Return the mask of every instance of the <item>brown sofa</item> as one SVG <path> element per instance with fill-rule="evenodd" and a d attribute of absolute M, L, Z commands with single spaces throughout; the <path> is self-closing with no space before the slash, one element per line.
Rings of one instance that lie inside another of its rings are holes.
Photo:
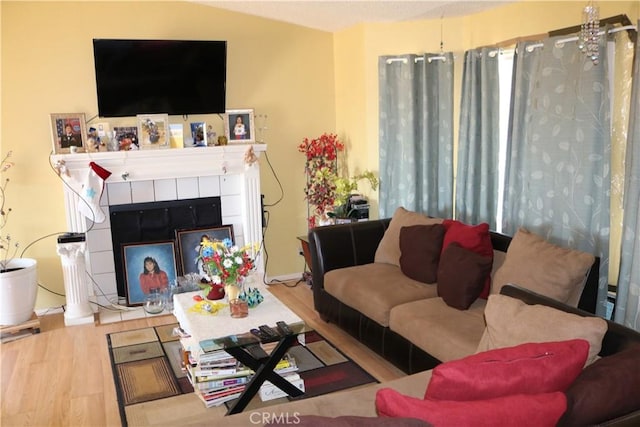
<path fill-rule="evenodd" d="M 450 307 L 439 297 L 436 284 L 425 284 L 407 277 L 393 260 L 398 258 L 398 231 L 403 226 L 418 224 L 434 224 L 442 221 L 398 208 L 393 218 L 315 228 L 308 233 L 312 260 L 314 306 L 323 320 L 336 324 L 401 369 L 410 374 L 430 369 L 442 362 L 456 359 L 472 354 L 476 351 L 485 327 L 484 314 L 486 299 L 478 298 L 466 311 Z M 599 260 L 591 257 L 586 269 L 588 274 L 582 278 L 578 292 L 573 298 L 578 307 L 588 312 L 595 313 L 599 268 Z M 512 237 L 490 231 L 490 237 L 494 252 L 492 274 L 493 279 L 505 261 Z M 501 290 L 492 284 L 492 294 Z M 382 249 L 392 254 L 380 255 Z"/>
<path fill-rule="evenodd" d="M 278 424 L 325 425 L 334 420 L 309 418 L 309 416 L 336 417 L 376 417 L 376 391 L 385 388 L 391 388 L 407 396 L 423 399 L 432 374 L 432 369 L 414 374 L 395 380 L 302 400 L 271 406 L 226 417 L 215 422 L 218 426 L 234 426 L 257 425 L 272 423 Z M 640 333 L 607 320 L 607 327 L 599 353 L 602 359 L 616 355 L 640 345 Z M 525 289 L 507 285 L 501 289 L 500 293 L 523 302 L 532 307 L 543 306 L 552 307 L 554 312 L 575 314 L 590 319 L 595 317 L 590 313 L 571 307 Z M 606 396 L 614 389 L 634 396 L 638 393 L 628 393 L 629 388 L 640 384 L 639 374 L 637 370 L 627 371 L 625 367 L 620 367 L 621 372 L 610 372 L 600 380 L 601 387 L 599 391 Z M 625 410 L 621 413 L 616 413 L 613 409 L 605 407 L 593 409 L 603 413 L 604 418 L 598 419 L 597 425 L 634 426 L 640 422 L 640 404 L 629 410 Z M 626 385 L 609 382 L 606 378 L 619 379 L 621 374 L 630 380 Z M 601 399 L 596 393 L 596 399 L 606 405 L 611 403 L 615 406 L 619 403 L 605 398 Z M 366 418 L 360 420 L 362 425 L 372 425 Z M 563 418 L 562 425 L 576 425 Z M 522 329 L 538 326 L 521 324 Z M 598 405 L 589 404 L 590 409 Z M 634 397 L 637 403 L 640 397 Z M 309 424 L 301 423 L 309 420 Z"/>

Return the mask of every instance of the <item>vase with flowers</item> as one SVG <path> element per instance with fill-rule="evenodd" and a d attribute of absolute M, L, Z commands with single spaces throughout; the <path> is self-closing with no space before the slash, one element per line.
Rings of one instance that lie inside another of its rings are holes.
<path fill-rule="evenodd" d="M 202 263 L 203 269 L 207 274 L 209 280 L 203 287 L 204 295 L 209 295 L 213 288 L 220 285 L 224 286 L 225 294 L 229 303 L 232 317 L 245 317 L 248 313 L 248 304 L 239 297 L 243 292 L 244 282 L 249 274 L 255 267 L 253 256 L 256 251 L 255 245 L 248 245 L 241 247 L 235 246 L 229 238 L 222 241 L 216 240 L 206 240 L 200 243 L 199 259 Z"/>
<path fill-rule="evenodd" d="M 3 234 L 2 231 L 6 225 L 12 209 L 5 205 L 6 190 L 9 184 L 10 180 L 4 176 L 0 185 L 0 325 L 15 325 L 23 323 L 29 320 L 33 314 L 37 295 L 37 260 L 29 258 L 22 258 L 18 252 L 21 245 L 8 234 Z M 0 172 L 3 174 L 13 167 L 14 163 L 9 160 L 13 152 L 9 151 L 2 159 L 0 163 Z"/>

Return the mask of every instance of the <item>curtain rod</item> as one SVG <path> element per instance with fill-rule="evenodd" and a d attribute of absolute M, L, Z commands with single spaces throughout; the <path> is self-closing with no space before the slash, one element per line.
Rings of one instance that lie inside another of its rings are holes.
<path fill-rule="evenodd" d="M 440 61 L 446 62 L 447 58 L 445 56 L 441 55 L 437 55 L 435 56 L 431 56 L 426 58 L 429 63 L 433 61 L 442 60 Z M 400 62 L 407 63 L 407 58 L 403 58 L 400 57 L 396 58 L 390 58 L 386 60 L 386 64 L 390 64 L 394 62 Z M 413 58 L 415 63 L 420 62 L 425 60 L 424 56 L 420 56 L 420 57 Z"/>
<path fill-rule="evenodd" d="M 602 30 L 598 32 L 598 35 L 611 34 L 622 31 L 631 30 L 637 30 L 636 26 L 632 25 L 625 26 L 612 28 L 607 31 Z M 576 41 L 579 39 L 577 35 L 563 39 L 557 40 L 555 43 L 556 46 L 561 45 L 568 42 Z M 537 48 L 544 46 L 544 43 L 538 43 L 527 46 L 527 50 L 530 52 Z"/>

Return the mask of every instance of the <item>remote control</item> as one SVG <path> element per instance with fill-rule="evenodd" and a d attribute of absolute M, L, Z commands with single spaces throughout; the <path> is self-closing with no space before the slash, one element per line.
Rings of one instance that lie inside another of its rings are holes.
<path fill-rule="evenodd" d="M 260 327 L 259 325 L 259 330 L 266 334 L 270 337 L 272 338 L 275 337 L 279 337 L 279 334 L 272 328 L 267 325 L 261 325 Z"/>
<path fill-rule="evenodd" d="M 282 335 L 289 335 L 293 333 L 293 332 L 289 326 L 283 321 L 278 321 L 276 324 L 278 329 Z"/>
<path fill-rule="evenodd" d="M 262 341 L 264 341 L 268 340 L 272 337 L 266 333 L 259 329 L 255 328 L 250 330 L 251 334 L 252 334 Z"/>

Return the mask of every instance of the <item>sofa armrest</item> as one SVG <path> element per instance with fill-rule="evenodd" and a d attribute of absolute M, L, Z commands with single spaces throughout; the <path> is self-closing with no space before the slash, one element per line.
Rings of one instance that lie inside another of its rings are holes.
<path fill-rule="evenodd" d="M 340 268 L 367 264 L 373 262 L 378 245 L 390 223 L 390 219 L 381 219 L 313 228 L 308 234 L 310 255 L 311 254 L 314 300 L 320 300 L 324 287 L 324 275 L 329 271 Z"/>

